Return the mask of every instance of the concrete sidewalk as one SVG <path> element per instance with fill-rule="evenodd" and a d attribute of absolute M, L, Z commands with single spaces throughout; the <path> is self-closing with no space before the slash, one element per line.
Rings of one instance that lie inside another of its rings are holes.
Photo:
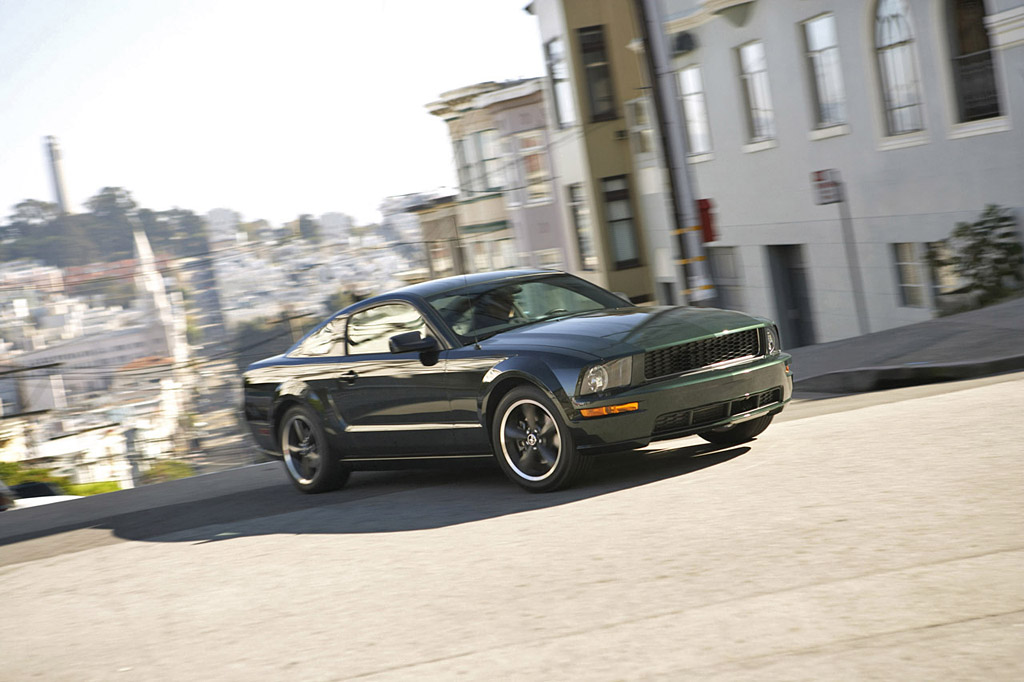
<path fill-rule="evenodd" d="M 788 350 L 792 354 L 797 396 L 813 393 L 844 393 L 870 391 L 905 386 L 971 378 L 1024 369 L 1024 296 L 1011 301 L 977 310 L 843 340 Z"/>

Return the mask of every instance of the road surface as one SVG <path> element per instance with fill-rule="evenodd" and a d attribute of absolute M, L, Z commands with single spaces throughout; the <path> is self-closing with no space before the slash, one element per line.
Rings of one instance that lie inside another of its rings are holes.
<path fill-rule="evenodd" d="M 1024 373 L 988 379 L 795 404 L 755 442 L 719 451 L 694 438 L 671 442 L 666 448 L 604 457 L 578 488 L 544 496 L 522 493 L 489 465 L 474 470 L 356 474 L 344 491 L 312 497 L 293 492 L 276 466 L 249 468 L 245 486 L 211 476 L 224 495 L 126 511 L 94 522 L 41 527 L 19 511 L 0 516 L 0 672 L 3 680 L 637 680 L 1024 680 L 1024 470 L 1021 437 Z"/>

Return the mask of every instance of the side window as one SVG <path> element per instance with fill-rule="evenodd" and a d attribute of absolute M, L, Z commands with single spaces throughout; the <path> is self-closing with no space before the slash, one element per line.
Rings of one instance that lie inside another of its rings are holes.
<path fill-rule="evenodd" d="M 431 335 L 426 323 L 417 310 L 407 304 L 393 303 L 378 306 L 355 313 L 350 317 L 348 327 L 348 351 L 350 355 L 390 353 L 389 339 L 398 334 L 417 330 L 424 336 Z"/>
<path fill-rule="evenodd" d="M 344 320 L 336 317 L 305 339 L 293 353 L 293 355 L 307 357 L 340 356 L 345 354 Z"/>

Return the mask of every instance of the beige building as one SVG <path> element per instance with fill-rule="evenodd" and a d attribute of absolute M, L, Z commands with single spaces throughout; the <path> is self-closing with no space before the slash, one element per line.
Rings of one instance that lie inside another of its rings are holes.
<path fill-rule="evenodd" d="M 443 93 L 440 100 L 427 105 L 429 112 L 443 119 L 447 124 L 454 145 L 459 184 L 458 202 L 456 213 L 459 234 L 467 259 L 466 268 L 475 272 L 502 269 L 517 265 L 517 249 L 503 194 L 506 183 L 497 128 L 492 113 L 476 104 L 478 96 L 503 88 L 502 84 L 487 82 Z"/>
<path fill-rule="evenodd" d="M 643 53 L 629 49 L 639 32 L 632 3 L 619 0 L 594 0 L 586 2 L 563 2 L 559 0 L 536 0 L 526 9 L 537 16 L 553 95 L 549 120 L 550 151 L 557 178 L 558 190 L 566 199 L 562 217 L 574 239 L 573 270 L 604 287 L 628 294 L 636 303 L 655 300 L 655 275 L 658 256 L 649 239 L 652 229 L 668 230 L 663 207 L 645 213 L 641 193 L 641 183 L 631 147 L 627 115 L 648 88 Z M 669 277 L 673 276 L 671 254 L 665 254 Z"/>
<path fill-rule="evenodd" d="M 429 275 L 431 279 L 466 273 L 463 255 L 458 230 L 458 202 L 455 196 L 443 196 L 411 208 L 418 216 L 428 263 Z"/>

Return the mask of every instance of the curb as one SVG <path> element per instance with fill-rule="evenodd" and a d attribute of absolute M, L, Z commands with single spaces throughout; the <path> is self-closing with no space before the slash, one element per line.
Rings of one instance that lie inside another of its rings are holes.
<path fill-rule="evenodd" d="M 955 363 L 933 364 L 923 363 L 892 366 L 868 367 L 837 371 L 811 377 L 793 382 L 795 391 L 823 393 L 847 393 L 866 392 L 949 381 L 977 378 L 1012 371 L 1024 370 L 1024 354 Z"/>

